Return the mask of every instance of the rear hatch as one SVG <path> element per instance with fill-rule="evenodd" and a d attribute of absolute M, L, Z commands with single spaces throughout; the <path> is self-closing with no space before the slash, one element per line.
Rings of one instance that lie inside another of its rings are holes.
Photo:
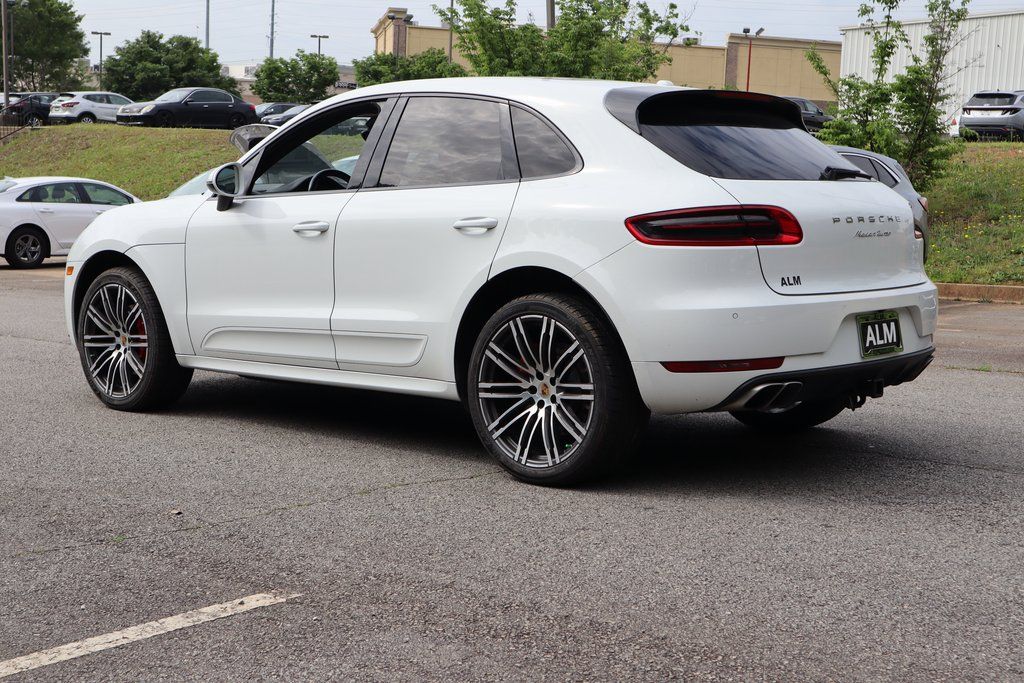
<path fill-rule="evenodd" d="M 1006 116 L 1016 114 L 1022 107 L 1014 106 L 1018 96 L 1014 93 L 996 92 L 984 92 L 975 94 L 964 106 L 963 111 L 964 115 L 973 117 L 980 116 L 985 117 Z"/>
<path fill-rule="evenodd" d="M 861 176 L 860 170 L 805 131 L 798 105 L 782 98 L 751 93 L 672 89 L 649 96 L 635 105 L 635 120 L 629 120 L 622 102 L 606 102 L 610 112 L 680 163 L 715 180 L 742 206 L 777 206 L 791 213 L 799 222 L 803 237 L 795 244 L 756 246 L 766 286 L 784 296 L 851 292 L 912 286 L 924 282 L 922 239 L 916 239 L 911 209 L 908 202 L 883 184 Z"/>

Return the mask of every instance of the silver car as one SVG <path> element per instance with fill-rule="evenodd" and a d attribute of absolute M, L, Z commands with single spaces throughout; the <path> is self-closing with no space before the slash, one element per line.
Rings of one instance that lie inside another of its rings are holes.
<path fill-rule="evenodd" d="M 832 148 L 842 156 L 867 174 L 891 188 L 907 200 L 913 212 L 915 225 L 915 229 L 921 232 L 924 242 L 924 260 L 927 261 L 929 249 L 929 219 L 927 198 L 916 191 L 911 182 L 907 173 L 898 161 L 884 155 L 862 149 L 833 145 Z"/>
<path fill-rule="evenodd" d="M 959 128 L 961 136 L 968 130 L 984 138 L 995 137 L 1024 138 L 1024 89 L 1015 91 L 1003 91 L 981 92 L 974 95 L 964 106 Z"/>

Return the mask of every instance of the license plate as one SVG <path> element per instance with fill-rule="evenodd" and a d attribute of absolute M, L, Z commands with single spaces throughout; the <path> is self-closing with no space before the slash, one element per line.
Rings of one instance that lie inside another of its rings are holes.
<path fill-rule="evenodd" d="M 901 352 L 903 348 L 901 331 L 898 312 L 893 310 L 887 310 L 857 315 L 856 319 L 858 324 L 862 357 L 866 358 Z"/>
<path fill-rule="evenodd" d="M 973 110 L 970 115 L 973 116 L 999 116 L 1003 115 L 1002 110 Z"/>

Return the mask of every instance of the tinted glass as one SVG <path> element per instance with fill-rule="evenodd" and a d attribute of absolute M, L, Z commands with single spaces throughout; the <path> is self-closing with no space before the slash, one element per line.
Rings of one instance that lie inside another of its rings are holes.
<path fill-rule="evenodd" d="M 398 187 L 460 184 L 503 180 L 501 107 L 498 103 L 480 100 L 440 97 L 414 97 L 409 100 L 390 146 L 378 185 Z"/>
<path fill-rule="evenodd" d="M 294 135 L 285 136 L 264 155 L 265 159 L 260 161 L 260 170 L 251 192 L 257 194 L 280 192 L 306 191 L 308 183 L 302 183 L 318 171 L 331 170 L 341 171 L 346 177 L 350 175 L 363 151 L 365 140 L 375 122 L 380 107 L 372 102 L 316 115 L 312 120 L 300 123 Z M 354 125 L 353 121 L 359 121 L 362 125 Z M 325 183 L 323 190 L 330 187 Z"/>
<path fill-rule="evenodd" d="M 81 199 L 75 185 L 71 183 L 59 183 L 57 184 L 45 185 L 34 188 L 28 191 L 18 198 L 18 201 L 24 201 L 48 203 L 81 203 Z"/>
<path fill-rule="evenodd" d="M 856 166 L 861 170 L 874 178 L 878 179 L 878 173 L 876 168 L 873 164 L 871 160 L 866 157 L 858 155 L 844 155 L 844 158 Z"/>
<path fill-rule="evenodd" d="M 189 97 L 190 101 L 202 103 L 221 103 L 230 102 L 234 99 L 227 93 L 213 90 L 198 90 Z"/>
<path fill-rule="evenodd" d="M 96 204 L 118 206 L 132 203 L 129 197 L 120 192 L 106 186 L 90 183 L 85 183 L 84 185 L 90 201 L 89 203 Z"/>
<path fill-rule="evenodd" d="M 731 106 L 724 104 L 690 108 L 667 106 L 645 113 L 641 109 L 640 126 L 642 136 L 685 166 L 709 176 L 726 179 L 769 180 L 819 180 L 823 170 L 828 166 L 849 169 L 851 164 L 786 117 L 770 108 L 752 109 L 747 103 L 737 102 Z"/>
<path fill-rule="evenodd" d="M 999 106 L 1012 104 L 1016 98 L 1016 94 L 977 94 L 971 97 L 967 104 L 968 106 L 972 105 L 977 106 Z"/>
<path fill-rule="evenodd" d="M 517 107 L 512 107 L 511 115 L 517 154 L 522 177 L 527 178 L 568 173 L 576 167 L 576 159 L 572 151 L 548 124 L 532 113 Z"/>
<path fill-rule="evenodd" d="M 898 180 L 880 163 L 874 160 L 872 160 L 875 170 L 874 174 L 878 179 L 880 181 L 889 187 L 894 187 L 898 184 Z"/>
<path fill-rule="evenodd" d="M 157 102 L 181 102 L 191 91 L 188 89 L 176 89 L 167 92 L 158 97 L 153 101 Z"/>
<path fill-rule="evenodd" d="M 131 100 L 125 97 L 119 95 L 113 94 L 108 94 L 109 103 L 117 105 L 123 105 L 131 103 Z"/>

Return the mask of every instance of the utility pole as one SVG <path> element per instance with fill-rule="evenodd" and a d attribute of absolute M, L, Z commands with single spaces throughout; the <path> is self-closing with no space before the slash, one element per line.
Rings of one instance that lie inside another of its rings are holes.
<path fill-rule="evenodd" d="M 766 30 L 761 26 L 752 36 L 749 28 L 744 28 L 743 33 L 748 39 L 748 60 L 746 78 L 746 91 L 750 91 L 750 76 L 752 61 L 752 44 L 753 38 L 758 37 Z"/>
<path fill-rule="evenodd" d="M 8 5 L 6 0 L 0 0 L 0 33 L 2 36 L 0 47 L 2 47 L 2 69 L 3 91 L 3 107 L 6 108 L 9 102 L 9 83 L 8 60 Z"/>
<path fill-rule="evenodd" d="M 554 27 L 556 21 L 555 8 L 555 0 L 546 0 L 547 18 L 547 29 L 551 30 L 550 29 Z"/>
<path fill-rule="evenodd" d="M 449 34 L 448 47 L 448 60 L 451 64 L 453 60 L 453 30 L 451 25 L 449 23 L 448 30 Z M 454 0 L 450 0 L 450 10 L 454 10 Z"/>
<path fill-rule="evenodd" d="M 205 46 L 208 50 L 210 46 L 210 0 L 206 0 L 205 27 Z"/>
<path fill-rule="evenodd" d="M 330 37 L 329 35 L 321 34 L 310 34 L 310 38 L 317 38 L 317 54 L 320 55 L 321 53 L 321 39 L 329 39 Z"/>
<path fill-rule="evenodd" d="M 275 0 L 271 0 L 270 32 L 269 56 L 272 60 L 274 56 L 275 25 Z"/>
<path fill-rule="evenodd" d="M 91 34 L 99 36 L 100 43 L 99 50 L 99 89 L 103 90 L 103 37 L 112 35 L 108 32 L 92 31 Z"/>

